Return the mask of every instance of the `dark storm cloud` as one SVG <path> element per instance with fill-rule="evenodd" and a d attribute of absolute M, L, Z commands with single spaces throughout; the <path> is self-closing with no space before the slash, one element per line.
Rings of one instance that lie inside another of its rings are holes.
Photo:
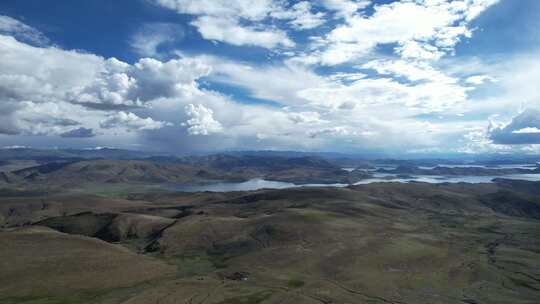
<path fill-rule="evenodd" d="M 15 135 L 20 133 L 18 129 L 14 126 L 14 122 L 13 121 L 10 117 L 6 117 L 0 116 L 0 134 L 9 135 Z"/>
<path fill-rule="evenodd" d="M 96 136 L 93 129 L 91 129 L 82 127 L 80 128 L 74 129 L 63 133 L 59 136 L 69 138 L 87 138 Z"/>
<path fill-rule="evenodd" d="M 65 118 L 60 118 L 42 117 L 38 117 L 40 118 L 25 119 L 23 120 L 29 123 L 32 123 L 37 124 L 35 123 L 45 124 L 53 126 L 64 126 L 62 127 L 75 126 L 80 125 L 80 122 L 71 119 Z"/>
<path fill-rule="evenodd" d="M 145 107 L 135 105 L 117 104 L 98 103 L 82 102 L 77 103 L 79 104 L 88 108 L 88 109 L 102 111 L 124 111 L 138 109 L 142 109 Z"/>
<path fill-rule="evenodd" d="M 19 134 L 20 132 L 13 117 L 13 113 L 20 109 L 19 104 L 0 98 L 0 134 L 11 135 Z"/>
<path fill-rule="evenodd" d="M 528 109 L 512 119 L 511 123 L 503 127 L 494 128 L 490 130 L 490 139 L 497 144 L 513 145 L 524 144 L 540 144 L 540 110 Z"/>

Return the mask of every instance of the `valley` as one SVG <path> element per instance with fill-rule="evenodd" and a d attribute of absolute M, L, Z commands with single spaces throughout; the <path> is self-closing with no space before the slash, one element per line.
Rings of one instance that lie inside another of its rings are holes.
<path fill-rule="evenodd" d="M 540 0 L 173 0 L 85 1 L 1 0 L 0 5 L 0 304 L 540 304 L 540 30 Z"/>
<path fill-rule="evenodd" d="M 60 191 L 46 195 L 3 196 L 0 206 L 0 238 L 3 275 L 0 284 L 1 303 L 283 303 L 533 303 L 539 297 L 540 283 L 540 203 L 539 182 L 501 180 L 488 184 L 377 183 L 339 188 L 318 187 L 228 192 L 132 192 L 108 197 Z"/>

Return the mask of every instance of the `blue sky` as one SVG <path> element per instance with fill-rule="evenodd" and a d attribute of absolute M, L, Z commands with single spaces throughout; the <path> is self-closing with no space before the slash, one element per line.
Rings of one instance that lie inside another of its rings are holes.
<path fill-rule="evenodd" d="M 385 155 L 405 155 L 467 153 L 540 153 L 540 94 L 536 84 L 540 74 L 540 0 L 406 0 L 400 1 L 332 0 L 304 1 L 268 0 L 254 1 L 240 0 L 169 0 L 73 1 L 5 0 L 0 3 L 0 146 L 71 147 L 79 148 L 101 146 L 186 153 L 204 151 L 272 149 L 358 153 L 377 151 Z"/>

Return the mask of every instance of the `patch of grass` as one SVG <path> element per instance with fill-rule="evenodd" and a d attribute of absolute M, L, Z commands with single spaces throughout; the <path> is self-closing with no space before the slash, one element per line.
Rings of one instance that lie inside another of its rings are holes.
<path fill-rule="evenodd" d="M 291 288 L 299 288 L 305 285 L 305 282 L 301 280 L 297 279 L 292 279 L 287 282 L 287 286 Z"/>
<path fill-rule="evenodd" d="M 148 239 L 144 238 L 127 238 L 129 239 L 122 240 L 119 244 L 134 252 L 141 252 L 148 244 Z"/>
<path fill-rule="evenodd" d="M 140 291 L 150 288 L 154 288 L 161 284 L 165 281 L 170 279 L 169 276 L 155 279 L 142 282 L 131 286 L 114 288 L 98 289 L 86 290 L 71 296 L 59 297 L 46 296 L 42 297 L 31 296 L 27 297 L 19 297 L 1 298 L 0 294 L 0 304 L 83 304 L 106 303 L 122 303 Z"/>
<path fill-rule="evenodd" d="M 168 258 L 165 259 L 167 263 L 177 266 L 177 277 L 182 278 L 195 276 L 199 275 L 203 275 L 211 272 L 218 268 L 215 262 L 212 257 L 205 254 L 188 254 L 184 255 L 181 255 Z"/>
<path fill-rule="evenodd" d="M 227 267 L 226 261 L 232 258 L 238 257 L 248 253 L 253 249 L 254 243 L 247 241 L 236 241 L 216 246 L 216 245 L 212 248 L 207 250 L 207 254 L 210 258 L 214 266 L 219 269 Z"/>
<path fill-rule="evenodd" d="M 257 304 L 262 302 L 271 297 L 272 293 L 271 291 L 261 291 L 259 292 L 254 293 L 244 296 L 240 296 L 226 299 L 220 302 L 216 303 L 217 304 Z"/>
<path fill-rule="evenodd" d="M 0 304 L 77 304 L 88 303 L 89 299 L 86 299 L 74 297 L 57 297 L 35 298 L 30 298 L 27 297 L 23 298 L 14 298 L 0 299 Z"/>
<path fill-rule="evenodd" d="M 233 257 L 230 255 L 228 255 L 220 251 L 214 250 L 208 250 L 207 254 L 208 254 L 209 259 L 214 267 L 217 269 L 223 269 L 228 267 L 226 261 Z"/>
<path fill-rule="evenodd" d="M 39 197 L 47 195 L 47 192 L 38 190 L 23 190 L 17 189 L 3 188 L 1 189 L 0 190 L 0 197 Z"/>
<path fill-rule="evenodd" d="M 302 220 L 310 222 L 322 222 L 329 221 L 337 219 L 339 219 L 336 215 L 331 213 L 317 210 L 300 210 L 299 208 L 299 215 L 301 216 Z"/>
<path fill-rule="evenodd" d="M 150 193 L 165 192 L 165 190 L 158 185 L 146 184 L 115 183 L 109 184 L 88 184 L 80 188 L 72 190 L 70 191 L 84 194 L 88 194 L 95 195 L 107 198 L 126 198 L 129 194 L 138 193 Z"/>

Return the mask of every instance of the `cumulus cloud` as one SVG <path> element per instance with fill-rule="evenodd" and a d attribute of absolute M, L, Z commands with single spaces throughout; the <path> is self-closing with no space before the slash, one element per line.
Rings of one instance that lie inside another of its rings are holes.
<path fill-rule="evenodd" d="M 494 143 L 507 145 L 528 144 L 540 144 L 540 110 L 534 109 L 527 109 L 512 119 L 510 123 L 500 126 L 492 126 L 489 131 L 489 137 Z"/>
<path fill-rule="evenodd" d="M 499 112 L 503 121 L 516 100 L 537 100 L 538 90 L 531 82 L 540 70 L 529 63 L 508 62 L 508 66 L 521 66 L 526 72 L 516 72 L 509 68 L 497 71 L 467 64 L 467 70 L 457 71 L 450 67 L 464 58 L 448 59 L 458 42 L 474 34 L 469 22 L 497 1 L 479 0 L 407 0 L 381 4 L 358 0 L 287 1 L 208 0 L 152 0 L 158 4 L 190 17 L 183 28 L 166 23 L 145 24 L 127 40 L 137 55 L 155 57 L 138 59 L 129 63 L 84 52 L 40 45 L 18 37 L 14 30 L 0 37 L 0 133 L 20 136 L 0 136 L 0 141 L 9 138 L 20 139 L 27 135 L 49 135 L 73 138 L 97 144 L 134 144 L 138 147 L 164 148 L 169 151 L 231 149 L 285 149 L 357 151 L 374 148 L 402 151 L 434 151 L 435 146 L 444 151 L 451 146 L 461 152 L 509 151 L 515 147 L 505 143 L 533 143 L 540 127 L 531 123 L 498 125 L 486 130 L 485 122 L 489 114 Z M 191 33 L 190 24 L 205 38 L 239 46 L 260 46 L 270 50 L 256 50 L 257 61 L 244 60 L 245 49 L 235 48 L 224 57 L 205 55 L 186 55 L 170 49 L 175 41 Z M 476 100 L 474 87 L 486 82 L 512 93 L 515 98 Z"/>
<path fill-rule="evenodd" d="M 198 16 L 191 24 L 196 27 L 201 35 L 206 39 L 220 41 L 235 45 L 248 45 L 259 46 L 267 48 L 273 48 L 278 46 L 289 47 L 293 46 L 294 42 L 290 39 L 284 31 L 267 26 L 261 26 L 263 20 L 269 17 L 272 12 L 280 11 L 280 7 L 271 0 L 254 1 L 240 0 L 227 1 L 221 0 L 216 1 L 204 0 L 200 1 L 182 0 L 155 0 L 155 3 L 162 6 L 176 11 L 182 14 L 189 14 Z M 244 24 L 247 23 L 258 22 L 258 27 Z"/>
<path fill-rule="evenodd" d="M 304 30 L 316 28 L 325 23 L 325 13 L 320 11 L 315 12 L 312 5 L 309 1 L 301 1 L 291 5 L 284 1 L 263 0 L 259 1 L 238 0 L 228 1 L 220 0 L 216 1 L 204 0 L 200 1 L 182 0 L 153 0 L 156 4 L 176 11 L 181 14 L 188 14 L 197 16 L 191 23 L 199 32 L 203 38 L 227 43 L 239 46 L 257 46 L 270 49 L 278 47 L 290 48 L 295 46 L 294 42 L 289 36 L 285 30 L 276 27 L 276 21 L 286 21 L 296 30 Z"/>
<path fill-rule="evenodd" d="M 197 87 L 195 80 L 209 73 L 209 67 L 195 60 L 187 59 L 174 59 L 164 62 L 150 58 L 142 58 L 132 66 L 112 58 L 104 61 L 104 70 L 86 86 L 72 90 L 68 94 L 71 101 L 88 105 L 105 104 L 111 106 L 144 106 L 149 101 L 162 97 L 181 97 L 191 94 Z"/>
<path fill-rule="evenodd" d="M 166 126 L 172 126 L 172 123 L 160 121 L 156 121 L 149 117 L 145 118 L 142 118 L 133 113 L 121 111 L 110 115 L 104 120 L 100 122 L 100 127 L 105 129 L 120 128 L 124 128 L 128 130 L 154 130 L 162 128 Z"/>
<path fill-rule="evenodd" d="M 209 67 L 195 60 L 179 58 L 164 62 L 149 58 L 144 58 L 132 65 L 125 63 L 114 58 L 105 59 L 99 56 L 73 51 L 67 51 L 53 47 L 44 48 L 31 46 L 17 41 L 10 36 L 0 36 L 0 95 L 15 100 L 29 100 L 35 102 L 41 102 L 53 100 L 61 100 L 81 104 L 103 104 L 113 106 L 143 106 L 145 102 L 161 97 L 183 96 L 193 90 L 196 86 L 195 80 L 209 73 Z"/>
<path fill-rule="evenodd" d="M 190 104 L 185 107 L 185 112 L 188 117 L 190 117 L 183 125 L 188 127 L 187 130 L 189 134 L 194 135 L 208 135 L 212 133 L 219 133 L 223 131 L 223 128 L 220 122 L 214 119 L 214 113 L 212 109 L 208 108 L 201 104 L 196 105 Z"/>
<path fill-rule="evenodd" d="M 197 79 L 209 73 L 210 67 L 195 59 L 178 58 L 163 62 L 155 59 L 144 58 L 131 65 L 113 58 L 106 59 L 102 57 L 76 51 L 68 51 L 55 47 L 37 47 L 16 40 L 10 36 L 0 35 L 0 97 L 2 101 L 2 114 L 3 120 L 0 132 L 8 134 L 27 134 L 60 135 L 71 130 L 65 122 L 76 114 L 81 120 L 82 127 L 95 129 L 101 127 L 97 122 L 105 120 L 104 127 L 108 127 L 113 123 L 127 122 L 127 128 L 140 130 L 153 129 L 163 126 L 162 122 L 135 118 L 132 113 L 122 112 L 109 117 L 110 112 L 132 108 L 148 108 L 150 103 L 161 98 L 185 98 L 198 92 Z"/>
<path fill-rule="evenodd" d="M 260 25 L 265 19 L 288 20 L 293 27 L 299 30 L 311 29 L 322 25 L 325 21 L 323 12 L 314 12 L 312 4 L 308 1 L 303 1 L 297 2 L 291 5 L 285 1 L 259 0 L 260 1 L 238 0 L 227 1 L 221 0 L 202 0 L 198 1 L 184 0 L 155 0 L 156 3 L 167 8 L 172 9 L 182 14 L 187 14 L 196 15 L 200 17 L 212 17 L 225 20 L 235 20 L 238 25 L 240 20 L 249 22 L 258 21 Z M 202 21 L 193 24 L 201 30 L 200 25 L 206 23 Z M 262 32 L 267 31 L 263 28 Z"/>
<path fill-rule="evenodd" d="M 308 63 L 320 63 L 326 65 L 335 65 L 356 60 L 372 51 L 377 46 L 383 44 L 397 44 L 396 53 L 407 59 L 439 59 L 442 55 L 453 52 L 454 47 L 462 37 L 470 37 L 472 33 L 466 25 L 485 9 L 497 2 L 497 0 L 467 1 L 435 1 L 421 0 L 419 1 L 403 1 L 374 6 L 375 12 L 369 16 L 354 13 L 358 9 L 349 3 L 341 1 L 328 1 L 330 6 L 350 7 L 345 23 L 335 28 L 328 34 L 316 40 L 317 47 L 315 52 L 305 55 L 301 60 Z"/>
<path fill-rule="evenodd" d="M 72 118 L 80 119 L 83 121 L 91 121 L 100 115 L 89 111 L 87 113 L 83 107 L 59 101 L 41 102 L 37 103 L 30 101 L 16 101 L 17 108 L 13 111 L 3 113 L 5 126 L 9 126 L 8 130 L 11 130 L 11 133 L 25 135 L 59 135 L 72 129 L 73 127 L 82 125 L 81 121 Z M 75 118 L 74 113 L 80 114 Z"/>
<path fill-rule="evenodd" d="M 503 152 L 507 152 L 512 149 L 508 146 L 496 144 L 491 141 L 489 137 L 489 131 L 484 128 L 475 128 L 463 134 L 464 144 L 463 146 L 458 148 L 456 152 L 471 154 L 482 153 Z"/>
<path fill-rule="evenodd" d="M 192 57 L 181 57 L 166 61 L 144 58 L 132 64 L 77 51 L 68 51 L 55 47 L 36 47 L 16 40 L 9 36 L 0 35 L 0 95 L 2 99 L 0 115 L 0 132 L 6 134 L 72 136 L 90 135 L 85 129 L 91 129 L 96 136 L 87 138 L 102 141 L 106 138 L 111 142 L 116 142 L 111 138 L 120 137 L 115 141 L 124 145 L 137 139 L 146 140 L 143 131 L 153 130 L 151 140 L 160 140 L 159 145 L 175 142 L 170 140 L 179 134 L 164 126 L 173 126 L 169 121 L 185 119 L 190 134 L 210 134 L 222 131 L 221 118 L 233 129 L 228 135 L 232 138 L 238 138 L 237 143 L 249 138 L 277 121 L 288 122 L 282 110 L 239 104 L 215 92 L 199 89 L 198 80 L 211 72 L 211 62 Z M 212 108 L 220 108 L 221 120 L 216 119 Z M 204 141 L 197 145 L 195 140 L 192 149 L 209 145 Z M 232 143 L 222 142 L 219 147 L 231 147 Z M 189 104 L 198 105 L 186 111 L 184 107 Z M 283 129 L 287 128 L 287 123 L 281 123 Z M 136 132 L 142 132 L 134 137 Z"/>
<path fill-rule="evenodd" d="M 11 100 L 42 101 L 63 99 L 66 93 L 76 88 L 83 87 L 94 80 L 102 71 L 104 62 L 102 58 L 94 55 L 62 50 L 54 47 L 35 47 L 16 40 L 10 36 L 0 35 L 0 79 L 0 95 Z"/>
<path fill-rule="evenodd" d="M 204 63 L 198 60 L 190 58 L 184 58 L 174 59 L 164 62 L 155 59 L 143 58 L 133 65 L 129 70 L 130 75 L 136 79 L 137 83 L 136 90 L 133 90 L 131 99 L 135 99 L 147 101 L 162 97 L 184 97 L 189 96 L 197 91 L 198 84 L 196 80 L 210 73 L 211 67 Z"/>

